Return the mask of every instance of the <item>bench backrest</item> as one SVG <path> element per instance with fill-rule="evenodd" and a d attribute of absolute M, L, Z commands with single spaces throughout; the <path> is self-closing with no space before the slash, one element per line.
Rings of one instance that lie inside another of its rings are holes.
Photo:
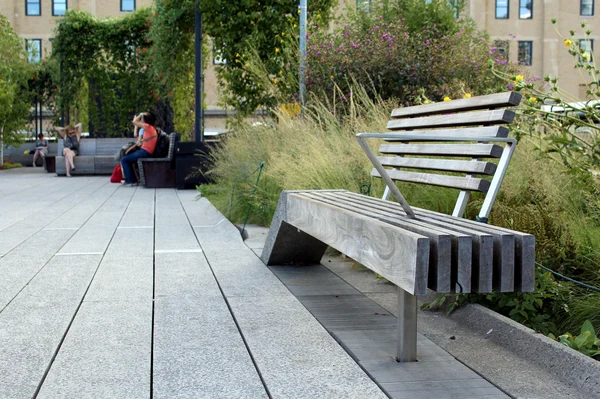
<path fill-rule="evenodd" d="M 400 181 L 454 188 L 461 190 L 452 216 L 463 216 L 471 191 L 487 193 L 478 217 L 483 220 L 487 219 L 512 155 L 516 141 L 508 137 L 509 129 L 505 126 L 513 121 L 516 112 L 504 108 L 518 105 L 522 99 L 520 94 L 510 92 L 396 109 L 392 111 L 392 117 L 387 126 L 390 130 L 401 133 L 371 134 L 358 134 L 359 141 L 375 167 L 371 176 L 382 177 L 387 184 L 385 200 L 392 192 L 410 216 L 412 211 L 393 182 Z M 363 139 L 376 137 L 385 141 L 379 148 L 380 156 L 374 155 Z"/>
<path fill-rule="evenodd" d="M 79 142 L 79 156 L 92 156 L 96 155 L 96 139 L 90 138 L 81 138 Z M 57 153 L 61 157 L 63 152 L 64 146 L 64 141 L 62 138 L 58 140 Z"/>

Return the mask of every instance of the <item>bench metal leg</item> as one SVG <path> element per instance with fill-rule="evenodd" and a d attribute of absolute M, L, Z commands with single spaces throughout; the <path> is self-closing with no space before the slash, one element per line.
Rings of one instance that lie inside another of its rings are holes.
<path fill-rule="evenodd" d="M 417 360 L 417 299 L 415 295 L 410 294 L 398 286 L 398 302 L 399 308 L 397 332 L 397 362 L 412 362 Z"/>

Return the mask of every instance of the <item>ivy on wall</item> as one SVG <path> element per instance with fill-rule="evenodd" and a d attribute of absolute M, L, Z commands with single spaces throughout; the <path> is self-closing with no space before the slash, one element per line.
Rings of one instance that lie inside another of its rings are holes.
<path fill-rule="evenodd" d="M 47 69 L 56 83 L 55 91 L 48 94 L 54 101 L 58 116 L 67 116 L 71 123 L 88 120 L 90 129 L 96 137 L 116 137 L 128 135 L 132 130 L 130 121 L 135 113 L 151 109 L 156 109 L 159 102 L 159 85 L 155 77 L 155 71 L 151 68 L 150 53 L 152 42 L 148 36 L 148 31 L 151 24 L 152 9 L 144 8 L 120 18 L 98 20 L 88 13 L 76 10 L 68 11 L 66 15 L 59 20 L 53 44 L 52 56 Z"/>

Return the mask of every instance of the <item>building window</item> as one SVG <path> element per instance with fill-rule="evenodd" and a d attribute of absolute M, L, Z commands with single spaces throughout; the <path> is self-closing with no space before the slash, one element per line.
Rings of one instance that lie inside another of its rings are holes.
<path fill-rule="evenodd" d="M 594 0 L 580 0 L 580 15 L 583 16 L 593 16 L 594 14 Z"/>
<path fill-rule="evenodd" d="M 507 40 L 495 40 L 493 44 L 499 57 L 497 58 L 500 58 L 505 61 L 509 61 L 509 46 L 510 42 Z"/>
<path fill-rule="evenodd" d="M 135 10 L 136 9 L 136 5 L 135 0 L 120 0 L 121 4 L 121 11 L 124 12 L 131 12 Z"/>
<path fill-rule="evenodd" d="M 42 48 L 41 43 L 41 39 L 25 39 L 25 45 L 28 56 L 28 61 L 31 63 L 39 63 L 41 60 L 41 52 Z"/>
<path fill-rule="evenodd" d="M 496 19 L 508 19 L 509 17 L 509 0 L 496 0 Z"/>
<path fill-rule="evenodd" d="M 41 0 L 26 0 L 25 3 L 26 10 L 25 11 L 26 16 L 41 16 Z"/>
<path fill-rule="evenodd" d="M 579 62 L 582 63 L 589 63 L 593 61 L 593 46 L 594 42 L 593 39 L 580 39 L 579 42 L 579 47 L 582 52 L 580 53 L 579 58 Z"/>
<path fill-rule="evenodd" d="M 520 2 L 519 7 L 520 5 L 519 12 L 519 19 L 532 19 L 533 15 L 533 0 L 519 0 Z"/>
<path fill-rule="evenodd" d="M 523 65 L 532 65 L 532 41 L 519 41 L 518 44 L 518 62 Z"/>
<path fill-rule="evenodd" d="M 55 16 L 64 16 L 68 7 L 68 5 L 67 0 L 52 0 L 52 15 Z"/>

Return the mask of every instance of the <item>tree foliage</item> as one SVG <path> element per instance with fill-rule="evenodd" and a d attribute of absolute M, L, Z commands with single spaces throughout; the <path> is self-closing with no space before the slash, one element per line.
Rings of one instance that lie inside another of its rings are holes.
<path fill-rule="evenodd" d="M 19 136 L 13 133 L 17 130 L 22 129 L 28 121 L 31 97 L 27 86 L 28 80 L 32 75 L 33 68 L 28 64 L 22 41 L 12 28 L 7 18 L 0 13 L 0 138 L 0 146 L 6 146 L 19 143 Z M 2 160 L 0 155 L 0 165 Z"/>
<path fill-rule="evenodd" d="M 217 67 L 217 76 L 227 84 L 221 95 L 226 105 L 232 106 L 243 114 L 251 114 L 258 108 L 264 106 L 273 106 L 273 98 L 263 86 L 259 86 L 256 81 L 246 70 L 246 59 L 252 49 L 262 61 L 268 72 L 276 76 L 282 68 L 282 54 L 287 42 L 282 35 L 294 34 L 292 42 L 298 41 L 298 1 L 280 0 L 263 1 L 255 0 L 236 1 L 222 0 L 201 0 L 200 9 L 203 14 L 205 31 L 214 41 L 214 51 L 227 63 Z M 325 22 L 329 20 L 332 6 L 338 3 L 334 0 L 312 0 L 308 2 L 308 13 L 309 21 L 319 20 Z"/>

